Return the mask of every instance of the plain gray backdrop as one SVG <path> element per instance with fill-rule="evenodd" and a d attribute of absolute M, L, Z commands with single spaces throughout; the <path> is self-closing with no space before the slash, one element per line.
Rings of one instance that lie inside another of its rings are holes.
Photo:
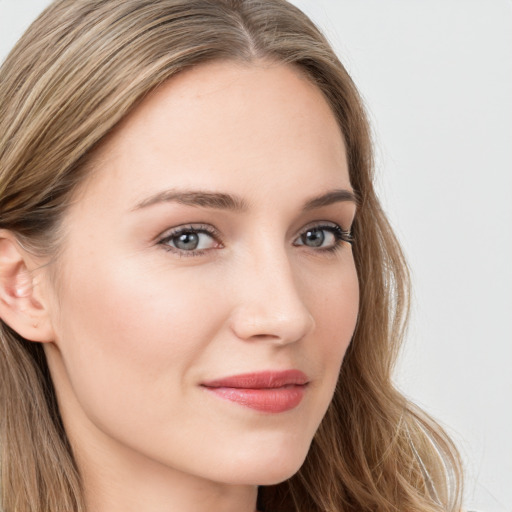
<path fill-rule="evenodd" d="M 381 198 L 405 250 L 412 270 L 414 290 L 413 314 L 408 339 L 396 376 L 399 387 L 440 421 L 457 441 L 467 466 L 466 508 L 490 512 L 512 512 L 512 4 L 510 0 L 294 0 L 325 32 L 357 84 L 365 100 L 374 129 L 377 157 L 378 185 Z M 46 0 L 0 0 L 0 57 L 1 61 L 35 16 L 50 2 Z"/>

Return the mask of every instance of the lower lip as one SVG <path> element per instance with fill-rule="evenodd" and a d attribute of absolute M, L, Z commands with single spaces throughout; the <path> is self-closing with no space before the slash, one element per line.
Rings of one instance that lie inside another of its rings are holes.
<path fill-rule="evenodd" d="M 239 404 L 246 407 L 259 411 L 271 413 L 281 413 L 293 409 L 299 405 L 303 398 L 305 391 L 305 385 L 291 385 L 278 388 L 249 389 L 245 388 L 215 387 L 206 387 L 207 390 L 222 398 Z"/>

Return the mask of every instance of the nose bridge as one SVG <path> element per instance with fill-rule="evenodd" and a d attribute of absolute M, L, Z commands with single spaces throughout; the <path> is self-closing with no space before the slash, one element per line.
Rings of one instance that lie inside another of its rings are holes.
<path fill-rule="evenodd" d="M 232 327 L 239 338 L 246 339 L 266 337 L 282 344 L 298 341 L 314 327 L 314 320 L 301 295 L 298 286 L 298 270 L 294 269 L 282 240 L 273 242 L 267 239 L 267 243 L 262 243 L 251 246 L 240 260 L 236 277 L 235 307 L 233 312 Z"/>

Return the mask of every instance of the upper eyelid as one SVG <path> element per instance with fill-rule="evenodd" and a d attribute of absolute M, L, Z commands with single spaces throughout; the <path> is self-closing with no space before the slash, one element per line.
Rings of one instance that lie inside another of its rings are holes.
<path fill-rule="evenodd" d="M 168 238 L 174 236 L 182 232 L 192 231 L 197 232 L 203 232 L 208 234 L 214 236 L 220 237 L 220 233 L 217 229 L 210 225 L 204 224 L 184 224 L 176 227 L 167 229 L 156 237 L 157 240 L 163 240 Z"/>
<path fill-rule="evenodd" d="M 345 230 L 340 223 L 333 221 L 320 220 L 318 221 L 311 221 L 313 222 L 307 224 L 301 228 L 301 232 L 302 231 L 306 230 L 312 227 L 338 227 L 345 231 L 349 231 L 351 229 Z"/>
<path fill-rule="evenodd" d="M 177 234 L 181 232 L 192 231 L 203 232 L 220 237 L 220 233 L 217 229 L 210 225 L 201 223 L 197 224 L 192 223 L 186 224 L 167 229 L 156 237 L 157 239 L 161 240 Z M 344 229 L 341 224 L 333 221 L 319 220 L 317 221 L 313 221 L 301 227 L 297 234 L 298 235 L 302 234 L 304 231 L 313 227 L 328 227 L 339 228 L 343 231 L 347 232 L 351 232 L 351 227 Z"/>

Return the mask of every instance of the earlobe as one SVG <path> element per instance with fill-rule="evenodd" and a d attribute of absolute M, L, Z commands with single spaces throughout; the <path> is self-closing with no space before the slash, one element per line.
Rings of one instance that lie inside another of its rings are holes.
<path fill-rule="evenodd" d="M 13 234 L 5 230 L 0 230 L 0 318 L 15 331 L 24 338 L 30 341 L 41 342 L 53 341 L 54 335 L 48 311 L 37 297 L 30 257 L 21 247 Z"/>

